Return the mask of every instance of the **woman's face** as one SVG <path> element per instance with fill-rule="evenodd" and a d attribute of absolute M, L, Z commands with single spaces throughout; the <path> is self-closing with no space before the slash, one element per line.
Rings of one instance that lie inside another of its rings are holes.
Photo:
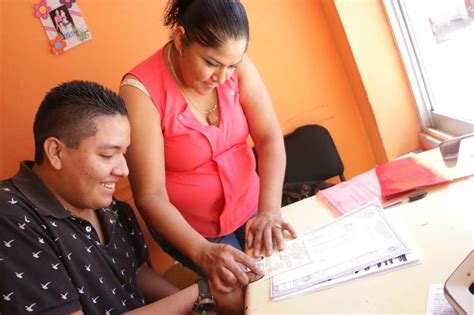
<path fill-rule="evenodd" d="M 238 40 L 231 39 L 218 48 L 211 48 L 203 46 L 197 43 L 194 43 L 188 46 L 183 46 L 182 53 L 179 57 L 180 72 L 183 83 L 186 87 L 190 88 L 200 95 L 206 95 L 219 85 L 225 82 L 233 73 L 242 59 L 247 47 L 247 38 L 237 39 Z"/>

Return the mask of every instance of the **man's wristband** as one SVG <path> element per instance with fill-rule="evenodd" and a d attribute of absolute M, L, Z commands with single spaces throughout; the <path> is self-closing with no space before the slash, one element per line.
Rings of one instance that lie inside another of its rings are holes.
<path fill-rule="evenodd" d="M 192 310 L 196 313 L 201 314 L 205 314 L 214 311 L 216 307 L 216 302 L 210 290 L 209 284 L 207 278 L 199 278 L 197 282 L 199 294 L 198 299 L 194 302 Z"/>

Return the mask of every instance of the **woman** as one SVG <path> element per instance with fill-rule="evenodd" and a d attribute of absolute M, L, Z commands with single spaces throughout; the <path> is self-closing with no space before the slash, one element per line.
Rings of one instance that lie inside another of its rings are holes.
<path fill-rule="evenodd" d="M 250 276 L 245 267 L 257 274 L 261 272 L 256 265 L 256 261 L 243 253 L 245 242 L 257 258 L 263 252 L 271 254 L 274 246 L 283 250 L 283 231 L 287 230 L 292 236 L 296 236 L 294 229 L 282 219 L 280 209 L 281 193 L 285 164 L 285 156 L 282 135 L 267 91 L 257 71 L 246 54 L 249 36 L 248 20 L 242 4 L 236 0 L 176 0 L 170 2 L 165 17 L 165 25 L 171 27 L 171 40 L 152 56 L 135 67 L 124 78 L 119 92 L 126 102 L 132 129 L 132 143 L 127 154 L 130 171 L 130 179 L 136 205 L 162 248 L 184 264 L 207 275 L 218 290 L 228 293 L 237 282 L 246 286 Z M 259 179 L 255 171 L 255 160 L 247 141 L 249 133 L 254 141 L 259 157 Z M 253 217 L 253 221 L 245 238 L 245 223 Z"/>

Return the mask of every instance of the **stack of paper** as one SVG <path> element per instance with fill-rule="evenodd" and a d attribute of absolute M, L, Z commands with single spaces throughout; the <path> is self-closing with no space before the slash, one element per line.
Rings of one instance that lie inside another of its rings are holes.
<path fill-rule="evenodd" d="M 323 289 L 378 272 L 392 270 L 412 264 L 420 260 L 419 256 L 411 245 L 400 234 L 384 213 L 382 207 L 379 202 L 373 202 L 355 211 L 345 215 L 328 224 L 299 237 L 301 246 L 305 246 L 312 259 L 311 263 L 306 261 L 293 269 L 273 276 L 271 280 L 271 297 L 274 301 L 291 297 L 306 292 Z M 273 256 L 267 259 L 273 260 Z"/>
<path fill-rule="evenodd" d="M 374 200 L 380 201 L 384 207 L 406 198 L 413 191 L 424 187 L 447 183 L 456 179 L 474 175 L 474 143 L 465 142 L 461 144 L 461 149 L 465 148 L 464 153 L 459 156 L 455 167 L 447 167 L 444 162 L 439 149 L 434 149 L 417 154 L 412 154 L 390 162 L 376 166 L 376 168 L 333 186 L 318 192 L 317 197 L 337 214 L 344 214 L 352 211 Z"/>
<path fill-rule="evenodd" d="M 339 183 L 338 184 L 318 192 L 317 196 L 323 203 L 337 214 L 345 214 L 353 211 L 364 205 L 377 200 L 384 204 L 387 200 L 383 199 L 381 188 L 374 168 L 349 180 Z"/>

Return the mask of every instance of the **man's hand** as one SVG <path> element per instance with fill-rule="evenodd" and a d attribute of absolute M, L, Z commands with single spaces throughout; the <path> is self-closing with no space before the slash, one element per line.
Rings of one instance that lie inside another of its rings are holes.
<path fill-rule="evenodd" d="M 229 293 L 236 287 L 245 286 L 256 277 L 263 275 L 263 273 L 256 264 L 256 259 L 249 257 L 244 253 L 227 244 L 220 244 L 208 243 L 203 249 L 200 254 L 198 264 L 205 273 L 215 289 L 222 293 Z"/>
<path fill-rule="evenodd" d="M 248 249 L 253 248 L 253 253 L 254 257 L 258 257 L 262 255 L 262 250 L 264 250 L 268 256 L 272 255 L 275 246 L 280 251 L 284 249 L 284 242 L 283 231 L 288 231 L 293 238 L 297 237 L 296 231 L 294 229 L 290 224 L 283 221 L 280 210 L 277 211 L 265 211 L 259 212 L 256 218 L 251 224 L 246 237 L 246 242 Z"/>
<path fill-rule="evenodd" d="M 244 306 L 244 299 L 243 288 L 239 285 L 232 287 L 230 293 L 222 293 L 217 290 L 210 281 L 210 286 L 211 292 L 215 299 L 217 304 L 217 308 L 216 310 L 218 314 L 234 315 L 235 314 L 243 314 Z"/>

